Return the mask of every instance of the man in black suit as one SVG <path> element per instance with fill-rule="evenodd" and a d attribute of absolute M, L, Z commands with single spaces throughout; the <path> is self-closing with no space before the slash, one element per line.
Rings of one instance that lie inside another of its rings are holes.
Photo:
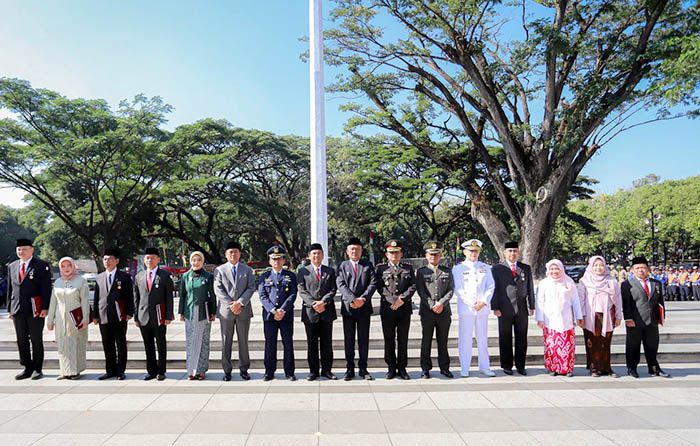
<path fill-rule="evenodd" d="M 420 298 L 419 314 L 421 319 L 422 335 L 420 361 L 422 372 L 421 377 L 429 380 L 432 367 L 431 353 L 433 333 L 436 333 L 438 356 L 438 362 L 441 374 L 449 378 L 454 377 L 449 369 L 450 361 L 448 350 L 448 338 L 451 321 L 451 315 L 450 300 L 454 293 L 454 281 L 450 268 L 440 265 L 442 248 L 439 242 L 431 240 L 423 246 L 428 264 L 418 269 L 415 276 L 416 290 Z"/>
<path fill-rule="evenodd" d="M 621 284 L 621 291 L 624 317 L 627 331 L 626 344 L 626 361 L 629 375 L 638 379 L 637 367 L 640 360 L 640 346 L 643 342 L 645 356 L 650 376 L 670 377 L 670 375 L 661 370 L 657 360 L 657 355 L 659 340 L 659 332 L 658 325 L 663 322 L 662 316 L 665 309 L 661 283 L 654 279 L 649 277 L 649 269 L 647 260 L 643 257 L 635 257 L 632 261 L 632 270 L 633 276 Z"/>
<path fill-rule="evenodd" d="M 106 373 L 97 379 L 103 380 L 115 377 L 121 380 L 125 379 L 125 373 L 127 358 L 127 349 L 126 334 L 128 321 L 134 316 L 134 306 L 132 282 L 129 274 L 117 269 L 120 259 L 120 252 L 115 248 L 109 248 L 104 251 L 102 260 L 105 270 L 97 276 L 93 305 L 93 323 L 99 325 L 105 357 Z"/>
<path fill-rule="evenodd" d="M 385 246 L 385 252 L 388 262 L 378 265 L 376 273 L 377 279 L 377 288 L 381 298 L 380 303 L 380 314 L 385 345 L 384 354 L 384 359 L 388 367 L 386 378 L 391 380 L 397 375 L 404 379 L 411 379 L 406 370 L 407 364 L 408 336 L 412 311 L 412 297 L 416 290 L 414 274 L 412 264 L 400 262 L 403 255 L 401 242 L 395 239 L 390 239 Z"/>
<path fill-rule="evenodd" d="M 148 381 L 156 378 L 160 381 L 165 379 L 167 352 L 166 335 L 167 327 L 173 319 L 173 282 L 169 272 L 158 268 L 160 257 L 158 248 L 146 248 L 144 258 L 144 264 L 147 268 L 136 275 L 134 290 L 135 309 L 134 316 L 136 326 L 140 328 L 145 347 L 147 366 L 147 374 L 143 379 Z M 156 360 L 156 346 L 157 345 L 158 356 Z"/>
<path fill-rule="evenodd" d="M 297 275 L 298 293 L 303 302 L 301 319 L 305 326 L 307 337 L 307 356 L 310 372 L 306 380 L 313 381 L 319 377 L 319 342 L 320 344 L 320 375 L 334 381 L 338 378 L 331 372 L 333 360 L 332 335 L 333 322 L 337 317 L 334 299 L 337 289 L 335 273 L 333 269 L 321 264 L 324 256 L 322 244 L 315 243 L 310 246 L 309 251 L 310 264 L 300 269 Z"/>
<path fill-rule="evenodd" d="M 34 251 L 32 241 L 28 239 L 18 239 L 16 245 L 16 252 L 19 259 L 11 263 L 8 268 L 8 313 L 14 324 L 20 359 L 20 364 L 24 367 L 24 371 L 14 377 L 18 380 L 30 378 L 34 380 L 40 379 L 43 375 L 42 371 L 44 355 L 43 339 L 42 334 L 51 298 L 52 283 L 49 265 L 37 257 L 33 257 Z"/>
<path fill-rule="evenodd" d="M 505 374 L 512 375 L 513 361 L 519 374 L 526 375 L 525 365 L 527 346 L 528 316 L 534 315 L 535 303 L 534 285 L 530 266 L 518 261 L 519 253 L 518 243 L 510 241 L 505 244 L 504 256 L 505 260 L 493 266 L 492 273 L 495 283 L 494 295 L 491 301 L 491 307 L 494 315 L 498 317 L 499 337 L 499 349 L 501 366 Z M 515 339 L 515 362 L 513 352 L 513 335 Z"/>
<path fill-rule="evenodd" d="M 344 261 L 338 266 L 336 274 L 336 283 L 342 299 L 341 313 L 343 317 L 344 341 L 346 364 L 345 382 L 351 380 L 355 374 L 355 336 L 357 332 L 357 338 L 359 358 L 358 365 L 360 376 L 367 380 L 373 380 L 367 369 L 368 359 L 370 318 L 373 311 L 371 299 L 377 287 L 376 277 L 372 263 L 361 259 L 362 251 L 361 241 L 353 236 L 349 241 L 346 250 L 349 260 Z"/>

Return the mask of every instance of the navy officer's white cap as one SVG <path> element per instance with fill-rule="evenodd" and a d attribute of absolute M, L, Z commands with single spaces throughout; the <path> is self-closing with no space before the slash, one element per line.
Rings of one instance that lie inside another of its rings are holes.
<path fill-rule="evenodd" d="M 461 246 L 464 250 L 481 250 L 483 244 L 480 240 L 476 239 L 471 239 L 462 243 Z"/>

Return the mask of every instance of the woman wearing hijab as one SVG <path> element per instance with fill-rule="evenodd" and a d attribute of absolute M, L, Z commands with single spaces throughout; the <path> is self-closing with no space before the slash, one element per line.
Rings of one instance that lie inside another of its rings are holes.
<path fill-rule="evenodd" d="M 61 277 L 56 279 L 52 292 L 47 320 L 47 328 L 51 331 L 55 329 L 55 337 L 58 349 L 60 372 L 58 379 L 80 379 L 80 373 L 86 369 L 86 350 L 88 338 L 88 328 L 90 313 L 90 303 L 88 282 L 78 274 L 76 265 L 73 259 L 69 257 L 65 257 L 59 260 L 59 266 Z"/>
<path fill-rule="evenodd" d="M 623 316 L 621 295 L 619 283 L 611 274 L 603 257 L 599 256 L 594 256 L 589 259 L 588 266 L 578 286 L 578 290 L 584 317 L 584 334 L 586 349 L 587 366 L 592 376 L 609 375 L 615 378 L 620 377 L 611 369 L 610 358 L 611 342 L 614 328 L 620 325 Z"/>
<path fill-rule="evenodd" d="M 540 282 L 536 296 L 536 320 L 544 335 L 544 345 L 545 367 L 550 374 L 572 376 L 575 362 L 575 332 L 574 327 L 575 319 L 579 326 L 583 327 L 583 316 L 575 283 L 565 272 L 564 266 L 561 261 L 554 259 L 546 263 L 547 277 Z"/>
<path fill-rule="evenodd" d="M 186 343 L 187 357 L 186 364 L 189 380 L 204 380 L 209 363 L 211 322 L 213 321 L 216 313 L 216 300 L 213 285 L 213 274 L 203 269 L 204 261 L 204 256 L 200 251 L 195 251 L 190 256 L 191 269 L 181 277 L 179 287 L 180 300 L 179 305 L 180 319 L 185 321 L 186 331 Z"/>

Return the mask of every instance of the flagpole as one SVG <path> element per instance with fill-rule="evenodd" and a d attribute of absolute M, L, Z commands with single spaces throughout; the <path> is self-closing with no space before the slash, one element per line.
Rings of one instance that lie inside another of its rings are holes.
<path fill-rule="evenodd" d="M 323 58 L 322 0 L 309 0 L 310 56 L 310 147 L 311 243 L 320 243 L 323 247 L 324 252 L 328 254 L 327 215 L 326 159 L 325 132 L 325 114 L 324 91 Z M 328 257 L 324 255 L 324 264 L 328 265 Z"/>

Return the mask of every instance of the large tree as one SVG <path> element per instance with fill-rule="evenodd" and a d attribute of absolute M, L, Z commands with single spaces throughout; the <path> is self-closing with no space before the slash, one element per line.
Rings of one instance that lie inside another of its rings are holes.
<path fill-rule="evenodd" d="M 440 167 L 458 175 L 459 185 L 470 196 L 472 217 L 482 225 L 499 253 L 509 238 L 519 235 L 524 259 L 542 269 L 552 228 L 566 202 L 570 191 L 585 164 L 616 135 L 639 124 L 633 117 L 651 106 L 661 113 L 653 119 L 666 119 L 690 113 L 687 108 L 674 115 L 664 107 L 670 103 L 697 104 L 697 74 L 690 75 L 670 62 L 694 50 L 687 40 L 700 30 L 699 2 L 663 0 L 516 1 L 510 2 L 475 0 L 338 0 L 332 15 L 338 26 L 326 32 L 328 61 L 345 68 L 331 91 L 359 94 L 367 100 L 345 106 L 356 115 L 347 124 L 351 131 L 368 124 L 396 133 Z M 500 207 L 509 218 L 505 221 L 498 215 Z"/>
<path fill-rule="evenodd" d="M 142 230 L 153 222 L 147 211 L 151 206 L 152 193 L 167 179 L 170 165 L 179 158 L 168 143 L 169 133 L 160 129 L 170 108 L 158 98 L 148 99 L 139 95 L 131 102 L 122 102 L 115 112 L 102 100 L 69 99 L 49 90 L 32 88 L 27 81 L 3 78 L 0 82 L 0 107 L 12 113 L 14 117 L 0 120 L 0 181 L 25 191 L 32 201 L 40 203 L 50 212 L 48 220 L 59 219 L 82 241 L 96 260 L 100 258 L 104 248 L 118 244 L 122 247 L 133 247 L 139 244 Z"/>

